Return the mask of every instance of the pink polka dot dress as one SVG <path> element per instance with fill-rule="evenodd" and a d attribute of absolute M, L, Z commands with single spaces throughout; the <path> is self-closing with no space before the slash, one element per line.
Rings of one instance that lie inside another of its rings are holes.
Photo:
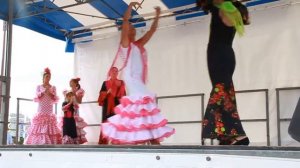
<path fill-rule="evenodd" d="M 60 131 L 57 125 L 57 121 L 56 116 L 53 112 L 53 104 L 57 102 L 58 101 L 58 97 L 56 95 L 56 90 L 55 86 L 51 86 L 49 90 L 52 95 L 52 96 L 45 94 L 46 89 L 43 85 L 39 85 L 37 88 L 36 92 L 37 96 L 33 101 L 38 102 L 38 110 L 37 114 L 33 117 L 30 127 L 28 130 L 26 139 L 25 140 L 25 144 L 32 145 L 54 144 L 61 144 L 62 142 L 62 136 Z"/>

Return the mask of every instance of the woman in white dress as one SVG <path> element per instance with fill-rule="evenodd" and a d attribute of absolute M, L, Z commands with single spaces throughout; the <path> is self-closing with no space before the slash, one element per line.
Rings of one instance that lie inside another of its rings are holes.
<path fill-rule="evenodd" d="M 122 72 L 128 94 L 120 99 L 121 104 L 115 107 L 115 116 L 108 118 L 107 122 L 102 125 L 102 134 L 113 144 L 143 144 L 149 142 L 152 144 L 159 144 L 165 138 L 170 136 L 175 133 L 174 129 L 167 126 L 166 125 L 168 121 L 161 115 L 156 103 L 155 95 L 146 88 L 147 68 L 147 54 L 144 45 L 149 41 L 156 30 L 158 23 L 160 12 L 161 12 L 159 7 L 155 8 L 156 12 L 156 16 L 150 29 L 143 37 L 138 40 L 135 40 L 136 32 L 135 28 L 129 22 L 131 16 L 132 8 L 140 7 L 141 4 L 137 2 L 131 2 L 127 10 L 124 15 L 122 27 L 121 44 L 114 61 L 111 67 L 118 67 L 120 72 Z"/>

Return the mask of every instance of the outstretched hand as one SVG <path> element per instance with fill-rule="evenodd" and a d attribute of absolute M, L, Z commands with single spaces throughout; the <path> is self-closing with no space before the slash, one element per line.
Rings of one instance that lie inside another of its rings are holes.
<path fill-rule="evenodd" d="M 161 12 L 161 8 L 158 6 L 154 7 L 154 8 L 156 11 L 156 16 L 160 16 Z"/>
<path fill-rule="evenodd" d="M 131 2 L 129 5 L 135 8 L 135 9 L 140 8 L 142 8 L 141 3 L 137 2 Z"/>

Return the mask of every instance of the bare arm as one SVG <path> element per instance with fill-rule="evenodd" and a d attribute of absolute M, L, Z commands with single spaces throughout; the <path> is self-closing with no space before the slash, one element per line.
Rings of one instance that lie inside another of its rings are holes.
<path fill-rule="evenodd" d="M 160 7 L 156 7 L 155 9 L 156 11 L 156 15 L 154 20 L 149 31 L 140 39 L 138 40 L 138 44 L 142 46 L 144 46 L 151 38 L 155 32 L 157 28 L 158 24 L 159 18 L 161 11 Z"/>
<path fill-rule="evenodd" d="M 122 47 L 126 48 L 128 47 L 130 42 L 128 37 L 129 29 L 129 19 L 131 18 L 132 8 L 133 7 L 140 6 L 141 4 L 137 2 L 131 2 L 128 7 L 123 17 L 122 31 L 121 36 L 121 43 Z"/>
<path fill-rule="evenodd" d="M 234 26 L 232 22 L 230 20 L 225 14 L 224 11 L 220 10 L 219 13 L 219 15 L 222 21 L 225 25 L 229 27 L 233 27 Z"/>
<path fill-rule="evenodd" d="M 75 95 L 75 96 L 77 103 L 81 104 L 82 102 L 83 97 L 79 95 Z"/>

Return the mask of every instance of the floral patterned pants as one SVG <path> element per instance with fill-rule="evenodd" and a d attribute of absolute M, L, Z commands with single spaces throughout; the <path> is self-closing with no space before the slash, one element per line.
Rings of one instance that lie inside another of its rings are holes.
<path fill-rule="evenodd" d="M 212 90 L 205 114 L 202 124 L 202 139 L 217 139 L 221 141 L 226 141 L 239 136 L 245 136 L 245 132 L 242 126 L 237 110 L 235 92 L 234 87 L 232 82 L 227 86 L 223 83 L 218 83 L 214 85 Z"/>

